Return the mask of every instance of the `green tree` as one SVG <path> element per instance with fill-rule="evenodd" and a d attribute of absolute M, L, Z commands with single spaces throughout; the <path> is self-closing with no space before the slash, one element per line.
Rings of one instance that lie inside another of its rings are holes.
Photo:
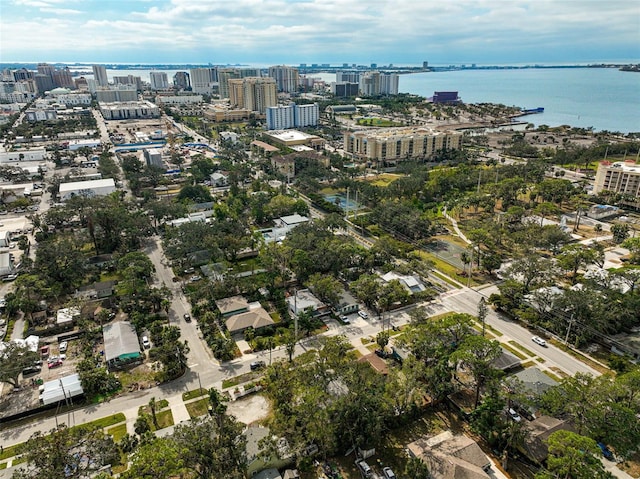
<path fill-rule="evenodd" d="M 77 426 L 71 429 L 63 425 L 47 434 L 38 431 L 31 436 L 29 440 L 19 448 L 19 452 L 26 461 L 26 468 L 16 470 L 13 475 L 13 479 L 40 478 L 46 477 L 52 479 L 85 478 L 93 477 L 97 469 L 109 464 L 114 465 L 119 464 L 119 452 L 111 436 L 105 434 L 101 428 L 92 428 L 84 426 Z"/>
<path fill-rule="evenodd" d="M 308 283 L 310 288 L 318 297 L 322 301 L 331 306 L 334 306 L 338 304 L 340 300 L 340 294 L 343 289 L 341 283 L 337 279 L 330 275 L 324 275 L 316 273 L 309 277 Z"/>
<path fill-rule="evenodd" d="M 549 455 L 547 461 L 547 468 L 552 477 L 568 479 L 597 479 L 612 478 L 613 476 L 604 469 L 603 463 L 599 460 L 600 450 L 594 440 L 566 430 L 560 430 L 551 434 L 548 439 L 548 445 Z M 545 478 L 550 476 L 544 473 L 540 477 Z"/>
<path fill-rule="evenodd" d="M 630 228 L 628 224 L 616 223 L 611 226 L 611 234 L 612 232 L 614 242 L 617 244 L 623 243 L 629 236 Z"/>
<path fill-rule="evenodd" d="M 0 382 L 6 383 L 15 388 L 19 388 L 19 379 L 20 375 L 24 369 L 33 366 L 34 362 L 39 358 L 37 353 L 30 351 L 27 346 L 26 346 L 13 341 L 5 343 L 5 347 L 0 355 Z"/>
<path fill-rule="evenodd" d="M 132 461 L 129 468 L 123 475 L 124 479 L 164 479 L 175 478 L 185 470 L 184 465 L 184 460 L 176 443 L 170 438 L 153 438 L 151 441 L 143 442 L 132 455 Z"/>

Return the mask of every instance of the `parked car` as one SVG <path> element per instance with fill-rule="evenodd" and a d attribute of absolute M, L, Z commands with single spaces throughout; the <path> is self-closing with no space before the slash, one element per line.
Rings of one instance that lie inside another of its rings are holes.
<path fill-rule="evenodd" d="M 266 367 L 266 363 L 263 361 L 255 361 L 250 364 L 250 369 L 253 371 L 261 369 Z"/>
<path fill-rule="evenodd" d="M 364 311 L 360 310 L 358 311 L 358 315 L 364 319 L 366 319 L 368 318 L 368 314 Z"/>
<path fill-rule="evenodd" d="M 191 322 L 191 318 L 190 314 L 184 314 L 184 320 L 187 322 Z"/>
<path fill-rule="evenodd" d="M 596 443 L 602 452 L 603 457 L 608 460 L 612 461 L 614 460 L 614 456 L 612 452 L 604 443 L 600 442 Z"/>
<path fill-rule="evenodd" d="M 340 321 L 341 321 L 345 324 L 350 324 L 350 322 L 349 318 L 345 315 L 340 315 L 339 317 Z"/>
<path fill-rule="evenodd" d="M 52 360 L 50 359 L 48 362 L 48 368 L 50 369 L 58 367 L 62 365 L 63 363 L 62 359 L 61 358 L 57 358 Z"/>
<path fill-rule="evenodd" d="M 541 346 L 546 347 L 547 345 L 546 341 L 538 336 L 534 336 L 533 338 L 532 336 L 532 341 L 537 344 Z"/>
<path fill-rule="evenodd" d="M 508 413 L 512 420 L 516 422 L 520 422 L 522 420 L 521 416 L 512 408 L 508 408 Z"/>
<path fill-rule="evenodd" d="M 396 479 L 396 476 L 390 467 L 384 467 L 383 470 L 383 472 L 385 479 Z"/>
<path fill-rule="evenodd" d="M 66 341 L 62 341 L 59 345 L 59 352 L 62 353 L 66 352 L 68 347 L 68 342 Z"/>
<path fill-rule="evenodd" d="M 355 462 L 356 465 L 361 472 L 364 478 L 372 478 L 373 476 L 373 471 L 369 465 L 367 464 L 365 460 L 361 459 Z"/>
<path fill-rule="evenodd" d="M 151 345 L 150 344 L 149 338 L 147 336 L 143 336 L 142 338 L 142 342 L 144 349 L 149 349 Z"/>
<path fill-rule="evenodd" d="M 10 282 L 15 280 L 18 276 L 17 274 L 12 274 L 5 276 L 3 279 L 4 282 Z"/>

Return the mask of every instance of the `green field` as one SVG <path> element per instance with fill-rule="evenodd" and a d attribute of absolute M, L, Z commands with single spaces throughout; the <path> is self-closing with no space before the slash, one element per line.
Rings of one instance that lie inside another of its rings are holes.
<path fill-rule="evenodd" d="M 359 118 L 356 123 L 361 126 L 387 127 L 396 127 L 403 126 L 403 124 L 386 119 L 382 118 L 374 117 L 368 118 Z"/>

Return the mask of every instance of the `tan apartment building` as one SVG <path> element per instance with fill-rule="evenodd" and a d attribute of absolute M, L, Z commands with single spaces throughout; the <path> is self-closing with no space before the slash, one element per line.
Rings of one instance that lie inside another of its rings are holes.
<path fill-rule="evenodd" d="M 248 77 L 246 78 L 229 80 L 229 97 L 231 106 L 242 108 L 265 114 L 267 107 L 272 107 L 277 105 L 277 92 L 275 79 L 266 77 Z"/>
<path fill-rule="evenodd" d="M 623 162 L 614 162 L 604 161 L 600 162 L 595 178 L 594 187 L 594 193 L 598 194 L 603 191 L 610 191 L 622 194 L 636 198 L 640 198 L 640 165 L 631 159 Z"/>
<path fill-rule="evenodd" d="M 438 150 L 447 149 L 460 149 L 462 142 L 462 133 L 456 132 L 443 132 L 422 127 L 418 128 L 398 128 L 366 130 L 344 133 L 344 151 L 356 159 L 380 162 L 390 161 L 394 162 L 409 159 L 426 159 L 432 157 Z"/>
<path fill-rule="evenodd" d="M 232 109 L 227 107 L 217 105 L 215 106 L 207 105 L 203 112 L 204 117 L 208 120 L 216 122 L 235 121 L 242 121 L 250 118 L 251 112 L 250 110 L 243 108 Z"/>

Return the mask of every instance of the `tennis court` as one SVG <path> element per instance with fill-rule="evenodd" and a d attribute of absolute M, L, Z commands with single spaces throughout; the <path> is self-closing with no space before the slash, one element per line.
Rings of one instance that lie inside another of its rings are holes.
<path fill-rule="evenodd" d="M 424 246 L 425 250 L 442 260 L 462 270 L 464 266 L 460 258 L 461 253 L 466 250 L 466 248 L 448 241 L 440 239 L 434 239 Z"/>

